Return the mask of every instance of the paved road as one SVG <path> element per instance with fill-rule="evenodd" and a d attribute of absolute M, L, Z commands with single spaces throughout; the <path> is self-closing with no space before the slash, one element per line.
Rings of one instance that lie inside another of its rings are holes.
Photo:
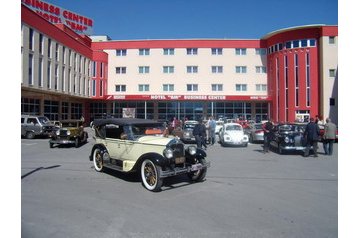
<path fill-rule="evenodd" d="M 21 215 L 22 237 L 49 237 L 53 238 L 76 237 L 147 237 L 151 238 L 192 237 L 219 238 L 232 237 L 270 237 L 274 238 L 285 237 L 338 237 L 338 168 L 337 143 L 332 157 L 320 154 L 318 158 L 311 157 L 308 159 L 296 154 L 280 155 L 273 152 L 264 155 L 260 144 L 251 144 L 246 148 L 223 148 L 217 144 L 208 148 L 208 158 L 213 166 L 208 170 L 206 182 L 190 184 L 185 176 L 170 178 L 164 182 L 163 191 L 158 193 L 150 192 L 143 188 L 138 176 L 128 176 L 117 172 L 101 173 L 95 172 L 88 156 L 93 143 L 92 137 L 88 143 L 79 148 L 49 148 L 48 139 L 38 139 L 32 140 L 22 139 L 21 144 L 22 153 L 21 170 Z M 321 144 L 319 151 L 323 152 Z"/>

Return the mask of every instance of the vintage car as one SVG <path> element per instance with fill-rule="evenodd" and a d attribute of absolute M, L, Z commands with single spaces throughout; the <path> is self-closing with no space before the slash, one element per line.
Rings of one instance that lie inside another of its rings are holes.
<path fill-rule="evenodd" d="M 243 128 L 240 124 L 236 123 L 225 123 L 219 132 L 219 143 L 223 146 L 231 145 L 234 146 L 247 146 L 249 141 L 248 135 L 245 134 Z"/>
<path fill-rule="evenodd" d="M 262 126 L 264 125 L 261 123 L 252 123 L 254 124 L 250 124 L 246 131 L 247 135 L 248 133 L 250 143 L 256 143 L 258 142 L 263 143 L 264 141 L 264 132 Z M 245 132 L 245 129 L 244 130 Z"/>
<path fill-rule="evenodd" d="M 49 142 L 50 149 L 54 147 L 54 145 L 71 144 L 75 146 L 76 148 L 80 146 L 80 144 L 86 143 L 87 142 L 88 134 L 84 129 L 82 120 L 65 120 L 61 121 L 61 127 L 53 133 L 52 139 Z"/>
<path fill-rule="evenodd" d="M 292 123 L 282 123 L 284 124 L 279 124 L 274 126 L 273 131 L 273 137 L 272 137 L 270 142 L 270 146 L 277 150 L 279 154 L 283 154 L 286 151 L 299 151 L 303 152 L 305 150 L 306 146 L 306 140 L 304 136 L 304 132 L 305 130 L 306 124 Z"/>
<path fill-rule="evenodd" d="M 198 124 L 198 121 L 189 120 L 189 121 L 184 122 L 183 129 L 183 133 L 181 139 L 184 143 L 195 143 L 195 137 L 193 135 L 193 130 L 196 124 Z"/>
<path fill-rule="evenodd" d="M 102 119 L 94 120 L 95 136 L 95 143 L 91 151 L 89 158 L 93 162 L 95 171 L 101 172 L 106 168 L 113 169 L 122 172 L 139 172 L 144 187 L 151 191 L 160 191 L 164 178 L 181 174 L 187 174 L 191 181 L 203 181 L 206 175 L 207 169 L 210 165 L 206 160 L 206 153 L 202 150 L 192 145 L 185 147 L 184 143 L 177 137 L 165 133 L 166 129 L 162 123 L 151 120 L 127 118 L 113 118 L 111 119 Z"/>

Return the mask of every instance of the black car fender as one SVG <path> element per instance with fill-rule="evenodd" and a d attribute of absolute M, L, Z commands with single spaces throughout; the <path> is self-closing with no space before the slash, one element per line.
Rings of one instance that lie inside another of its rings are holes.
<path fill-rule="evenodd" d="M 93 161 L 93 156 L 92 156 L 95 149 L 99 148 L 101 152 L 102 157 L 104 153 L 108 153 L 107 149 L 106 149 L 105 145 L 101 144 L 97 144 L 95 145 L 94 145 L 89 156 L 89 160 L 92 161 Z"/>
<path fill-rule="evenodd" d="M 153 163 L 162 167 L 168 166 L 170 164 L 170 160 L 164 157 L 164 156 L 157 153 L 147 153 L 142 155 L 138 158 L 138 159 L 134 167 L 137 169 L 139 168 L 144 160 L 147 159 L 151 160 Z"/>

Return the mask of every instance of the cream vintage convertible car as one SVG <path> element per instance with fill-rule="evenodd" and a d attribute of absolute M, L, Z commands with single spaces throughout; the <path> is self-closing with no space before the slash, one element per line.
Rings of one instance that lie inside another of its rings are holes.
<path fill-rule="evenodd" d="M 95 144 L 92 149 L 89 158 L 93 162 L 95 170 L 100 172 L 107 168 L 123 172 L 140 172 L 140 177 L 145 188 L 151 191 L 160 191 L 164 178 L 181 174 L 187 174 L 192 181 L 204 181 L 210 162 L 206 162 L 206 152 L 192 145 L 186 147 L 178 137 L 170 136 L 166 135 L 163 124 L 152 120 L 125 118 L 111 118 L 109 119 L 101 119 L 95 120 L 93 124 L 95 129 Z"/>

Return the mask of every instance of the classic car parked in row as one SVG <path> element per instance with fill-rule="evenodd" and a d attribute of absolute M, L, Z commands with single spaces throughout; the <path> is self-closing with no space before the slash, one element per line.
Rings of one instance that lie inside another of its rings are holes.
<path fill-rule="evenodd" d="M 80 144 L 85 143 L 87 142 L 88 134 L 84 129 L 82 120 L 64 120 L 60 122 L 61 127 L 59 129 L 54 132 L 52 138 L 49 142 L 50 149 L 51 147 L 52 149 L 54 145 L 59 144 L 57 145 L 66 144 L 71 144 L 75 146 L 77 148 Z"/>
<path fill-rule="evenodd" d="M 240 124 L 236 123 L 225 123 L 219 132 L 219 143 L 223 146 L 231 145 L 233 146 L 237 145 L 238 146 L 247 146 L 249 141 L 248 135 L 245 134 L 243 128 Z"/>
<path fill-rule="evenodd" d="M 183 129 L 183 133 L 181 139 L 184 143 L 195 143 L 195 137 L 193 135 L 193 130 L 196 124 L 198 124 L 198 121 L 189 120 L 189 121 L 184 122 Z"/>
<path fill-rule="evenodd" d="M 291 123 L 282 123 L 284 124 L 279 124 L 274 126 L 273 131 L 273 137 L 270 142 L 270 146 L 277 150 L 279 154 L 283 154 L 286 151 L 300 151 L 302 154 L 306 147 L 306 140 L 304 136 L 304 132 L 305 130 L 306 124 Z"/>
<path fill-rule="evenodd" d="M 100 172 L 107 168 L 113 169 L 122 172 L 139 172 L 144 187 L 151 191 L 160 191 L 164 178 L 181 174 L 187 174 L 192 181 L 203 181 L 206 175 L 207 169 L 210 165 L 206 160 L 206 154 L 203 150 L 191 145 L 186 147 L 178 137 L 167 135 L 163 124 L 152 120 L 125 118 L 113 118 L 111 119 L 102 119 L 94 120 L 95 136 L 95 143 L 91 151 L 89 158 L 93 162 L 95 170 Z"/>

